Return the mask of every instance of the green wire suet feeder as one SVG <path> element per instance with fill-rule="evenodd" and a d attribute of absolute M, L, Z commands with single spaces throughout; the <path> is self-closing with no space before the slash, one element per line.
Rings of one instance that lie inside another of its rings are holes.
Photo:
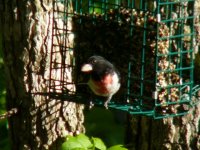
<path fill-rule="evenodd" d="M 83 84 L 79 89 L 78 83 L 85 78 L 80 73 L 80 66 L 91 56 L 95 54 L 103 56 L 113 62 L 120 72 L 122 77 L 122 86 L 119 92 L 114 97 L 108 107 L 128 112 L 131 114 L 135 114 L 151 116 L 158 118 L 170 117 L 182 115 L 188 113 L 195 103 L 194 97 L 198 95 L 200 87 L 194 84 L 193 74 L 194 66 L 194 51 L 193 47 L 194 33 L 194 0 L 157 0 L 153 1 L 145 0 L 84 0 L 58 0 L 54 2 L 53 22 L 58 22 L 58 19 L 63 21 L 65 25 L 61 28 L 56 24 L 53 25 L 54 35 L 62 37 L 64 42 L 60 45 L 52 44 L 50 72 L 50 93 L 55 96 L 55 92 L 56 82 L 61 83 L 62 91 L 56 93 L 59 98 L 85 103 L 89 98 L 88 94 L 83 94 L 88 92 Z M 61 77 L 61 80 L 55 81 L 51 79 L 51 75 L 56 69 L 60 69 L 63 75 L 67 72 L 66 68 L 72 71 L 74 77 L 72 83 Z M 55 67 L 54 59 L 58 53 L 61 54 L 61 62 Z M 76 89 L 68 90 L 64 87 L 76 84 Z M 99 105 L 103 105 L 102 100 L 97 98 L 93 101 Z M 73 60 L 65 61 L 70 54 L 75 55 Z M 60 4 L 65 6 L 61 11 L 56 7 Z M 59 51 L 54 50 L 55 46 L 60 47 Z M 70 38 L 74 41 L 70 43 Z"/>

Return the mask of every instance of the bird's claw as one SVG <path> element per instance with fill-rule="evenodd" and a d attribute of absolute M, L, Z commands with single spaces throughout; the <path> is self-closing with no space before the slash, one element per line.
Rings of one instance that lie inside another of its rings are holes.
<path fill-rule="evenodd" d="M 94 107 L 94 103 L 91 101 L 90 100 L 89 109 L 92 109 Z"/>
<path fill-rule="evenodd" d="M 105 102 L 104 105 L 105 108 L 108 109 L 108 102 Z"/>

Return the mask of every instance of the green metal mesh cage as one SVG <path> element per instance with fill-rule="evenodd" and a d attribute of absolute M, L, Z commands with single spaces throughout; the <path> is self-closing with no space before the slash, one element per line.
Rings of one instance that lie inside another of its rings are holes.
<path fill-rule="evenodd" d="M 188 113 L 193 103 L 193 98 L 198 92 L 200 88 L 198 85 L 194 85 L 193 77 L 194 63 L 194 52 L 193 48 L 194 32 L 193 28 L 194 20 L 194 0 L 101 0 L 58 0 L 54 2 L 53 26 L 54 36 L 63 38 L 62 46 L 54 43 L 55 38 L 53 36 L 52 45 L 50 75 L 50 92 L 55 91 L 55 79 L 51 78 L 51 74 L 60 68 L 62 75 L 59 81 L 59 85 L 62 89 L 76 83 L 76 90 L 63 90 L 59 93 L 63 94 L 65 99 L 70 99 L 71 93 L 73 101 L 81 102 L 85 102 L 89 94 L 85 87 L 81 86 L 79 87 L 77 83 L 81 82 L 83 78 L 80 72 L 80 66 L 92 55 L 97 54 L 105 57 L 115 64 L 121 73 L 122 79 L 122 86 L 120 90 L 114 97 L 112 101 L 109 105 L 109 108 L 119 109 L 134 114 L 139 114 L 151 116 L 158 118 L 181 115 Z M 62 77 L 66 73 L 66 69 L 72 70 L 73 80 L 69 82 Z M 62 54 L 58 67 L 53 67 L 55 63 L 52 59 L 56 57 L 56 53 Z M 94 101 L 97 105 L 102 105 L 102 100 L 97 97 Z M 69 57 L 70 53 L 74 55 L 73 59 L 67 62 L 65 58 Z M 58 26 L 59 19 L 64 22 L 62 27 Z M 59 4 L 65 5 L 60 11 Z M 55 47 L 59 47 L 59 51 L 55 51 Z M 70 38 L 74 40 L 70 44 Z"/>

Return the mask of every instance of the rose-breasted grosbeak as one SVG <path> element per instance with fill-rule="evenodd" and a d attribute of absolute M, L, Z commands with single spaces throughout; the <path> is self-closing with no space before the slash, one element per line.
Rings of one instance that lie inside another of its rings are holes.
<path fill-rule="evenodd" d="M 120 75 L 116 68 L 115 68 L 113 64 L 112 64 L 104 58 L 100 56 L 93 56 L 89 58 L 87 63 L 82 66 L 81 71 L 90 75 L 89 81 L 87 83 L 90 88 L 96 95 L 105 97 L 107 98 L 104 104 L 104 105 L 107 109 L 109 107 L 107 106 L 111 99 L 114 94 L 119 90 L 120 86 Z"/>

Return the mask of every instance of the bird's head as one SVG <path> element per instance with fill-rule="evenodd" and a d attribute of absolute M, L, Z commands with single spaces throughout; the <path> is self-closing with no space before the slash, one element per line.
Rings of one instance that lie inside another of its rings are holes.
<path fill-rule="evenodd" d="M 100 65 L 98 64 L 100 64 L 106 61 L 103 57 L 99 56 L 92 56 L 88 59 L 87 63 L 82 66 L 81 71 L 85 73 L 89 73 L 95 70 L 96 67 Z"/>

